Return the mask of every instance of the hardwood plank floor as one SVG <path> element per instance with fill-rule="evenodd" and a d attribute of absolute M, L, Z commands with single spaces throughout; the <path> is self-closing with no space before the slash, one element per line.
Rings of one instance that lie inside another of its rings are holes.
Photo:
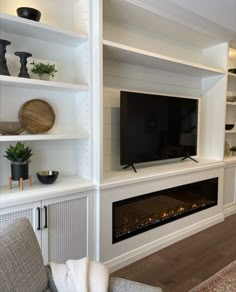
<path fill-rule="evenodd" d="M 151 255 L 113 273 L 112 276 L 122 277 L 128 279 L 155 286 L 159 286 L 166 292 L 186 292 L 211 276 L 234 260 L 236 260 L 236 214 L 225 219 L 225 221 L 178 242 Z"/>

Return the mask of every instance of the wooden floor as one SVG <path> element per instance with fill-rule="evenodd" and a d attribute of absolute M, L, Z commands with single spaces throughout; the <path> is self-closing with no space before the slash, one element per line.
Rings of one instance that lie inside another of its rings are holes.
<path fill-rule="evenodd" d="M 188 291 L 192 288 L 208 278 L 234 260 L 236 260 L 236 214 L 225 219 L 225 221 L 185 239 L 155 253 L 124 268 L 113 273 L 112 276 L 116 276 L 156 286 L 160 286 L 165 292 L 183 292 Z"/>

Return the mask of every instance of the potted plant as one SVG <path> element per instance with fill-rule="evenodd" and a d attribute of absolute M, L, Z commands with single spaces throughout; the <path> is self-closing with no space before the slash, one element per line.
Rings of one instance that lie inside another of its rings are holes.
<path fill-rule="evenodd" d="M 33 65 L 32 66 L 31 70 L 34 74 L 38 75 L 40 79 L 45 80 L 50 80 L 50 77 L 54 78 L 57 71 L 55 67 L 55 64 L 43 63 L 42 62 L 38 63 L 33 62 L 29 64 Z"/>
<path fill-rule="evenodd" d="M 27 145 L 27 147 L 21 142 L 17 142 L 15 146 L 11 145 L 7 148 L 5 157 L 11 161 L 11 176 L 12 180 L 20 180 L 20 178 L 24 179 L 28 179 L 28 173 L 30 158 L 33 154 L 32 155 L 32 151 Z"/>
<path fill-rule="evenodd" d="M 231 152 L 232 150 L 232 155 L 235 156 L 236 156 L 236 146 L 232 146 L 230 149 Z"/>

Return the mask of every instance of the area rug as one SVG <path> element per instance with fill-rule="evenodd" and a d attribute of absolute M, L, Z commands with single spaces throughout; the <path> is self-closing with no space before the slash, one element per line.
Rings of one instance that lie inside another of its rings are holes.
<path fill-rule="evenodd" d="M 233 262 L 218 272 L 202 283 L 189 291 L 190 292 L 236 292 L 236 261 L 233 261 Z"/>

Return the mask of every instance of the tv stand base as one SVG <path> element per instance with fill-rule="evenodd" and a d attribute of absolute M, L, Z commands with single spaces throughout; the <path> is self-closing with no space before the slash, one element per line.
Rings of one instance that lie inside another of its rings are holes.
<path fill-rule="evenodd" d="M 125 169 L 129 167 L 132 167 L 135 173 L 137 173 L 137 171 L 132 163 L 130 164 L 129 164 L 123 167 L 123 169 Z"/>
<path fill-rule="evenodd" d="M 191 159 L 193 161 L 197 163 L 199 163 L 199 161 L 198 161 L 190 156 L 191 155 L 187 155 L 180 160 L 183 161 L 187 159 Z"/>

